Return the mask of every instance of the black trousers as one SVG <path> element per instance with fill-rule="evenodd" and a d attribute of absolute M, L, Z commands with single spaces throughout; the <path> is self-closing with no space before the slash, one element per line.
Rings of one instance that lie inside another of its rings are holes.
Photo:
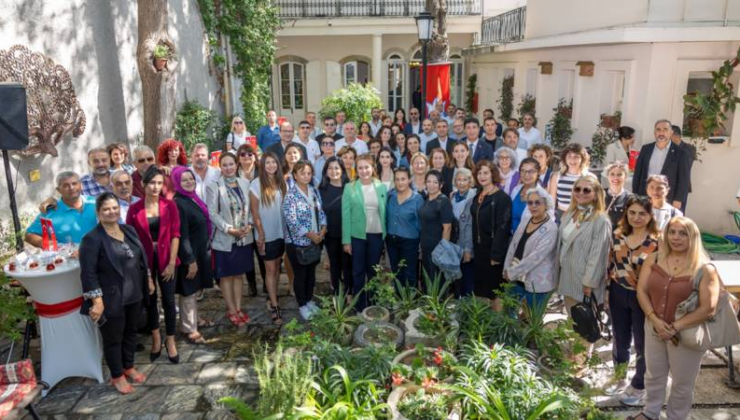
<path fill-rule="evenodd" d="M 175 301 L 176 287 L 176 279 L 174 278 L 166 282 L 162 278 L 157 262 L 159 257 L 155 251 L 153 261 L 155 262 L 151 268 L 152 276 L 154 277 L 155 291 L 153 294 L 148 296 L 147 310 L 148 322 L 148 326 L 150 331 L 158 330 L 160 326 L 159 322 L 158 301 L 158 295 L 160 295 L 163 310 L 165 317 L 165 327 L 167 336 L 174 336 L 176 333 L 176 305 Z"/>
<path fill-rule="evenodd" d="M 111 378 L 117 378 L 123 375 L 123 371 L 134 366 L 135 353 L 137 342 L 137 326 L 141 310 L 141 301 L 133 304 L 127 305 L 123 307 L 124 315 L 121 317 L 111 317 L 99 328 L 102 336 L 104 356 L 111 373 Z"/>
<path fill-rule="evenodd" d="M 352 294 L 352 286 L 353 282 L 352 275 L 352 256 L 344 252 L 341 238 L 334 238 L 326 236 L 324 244 L 329 258 L 331 283 L 335 293 L 338 293 L 340 283 L 346 294 Z"/>
<path fill-rule="evenodd" d="M 256 246 L 253 247 L 253 252 L 257 259 L 261 276 L 263 280 L 263 285 L 265 284 L 266 270 L 264 261 L 262 257 L 259 253 Z M 256 286 L 256 270 L 247 271 L 246 276 L 248 284 Z"/>
<path fill-rule="evenodd" d="M 313 299 L 316 280 L 315 270 L 318 263 L 314 263 L 309 265 L 301 265 L 298 261 L 296 254 L 296 247 L 291 243 L 286 245 L 286 252 L 290 261 L 290 263 L 294 273 L 294 291 L 299 307 L 304 306 Z"/>

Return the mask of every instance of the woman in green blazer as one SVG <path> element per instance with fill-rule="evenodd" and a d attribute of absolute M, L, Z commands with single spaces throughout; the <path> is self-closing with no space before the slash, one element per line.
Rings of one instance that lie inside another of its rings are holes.
<path fill-rule="evenodd" d="M 387 199 L 387 190 L 385 185 L 377 179 L 374 159 L 370 154 L 359 156 L 356 161 L 357 179 L 349 183 L 345 186 L 342 198 L 342 242 L 345 252 L 352 255 L 353 294 L 359 294 L 357 310 L 362 311 L 368 304 L 368 296 L 363 290 L 367 279 L 373 278 L 375 266 L 379 264 L 386 231 L 385 222 L 385 211 Z"/>

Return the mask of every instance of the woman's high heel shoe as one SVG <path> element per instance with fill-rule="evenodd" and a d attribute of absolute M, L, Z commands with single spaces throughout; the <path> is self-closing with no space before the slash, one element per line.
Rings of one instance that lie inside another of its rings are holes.
<path fill-rule="evenodd" d="M 117 378 L 112 378 L 110 381 L 110 385 L 114 387 L 119 393 L 124 395 L 133 393 L 134 389 L 132 385 L 126 380 L 126 376 L 124 375 Z"/>
<path fill-rule="evenodd" d="M 174 356 L 170 356 L 169 349 L 170 348 L 166 346 L 166 344 L 163 345 L 165 346 L 167 351 L 167 355 L 169 360 L 172 364 L 179 364 L 180 358 L 179 352 L 178 354 Z"/>
<path fill-rule="evenodd" d="M 159 351 L 155 353 L 156 352 L 150 352 L 150 361 L 153 362 L 158 359 L 161 355 L 162 351 L 162 347 L 164 347 L 164 340 L 162 340 Z"/>

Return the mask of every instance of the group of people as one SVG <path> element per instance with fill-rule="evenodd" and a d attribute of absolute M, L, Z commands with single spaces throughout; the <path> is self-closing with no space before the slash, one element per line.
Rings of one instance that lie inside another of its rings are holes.
<path fill-rule="evenodd" d="M 509 282 L 516 297 L 531 306 L 546 304 L 555 294 L 563 297 L 567 311 L 587 295 L 608 307 L 612 317 L 615 365 L 627 364 L 633 340 L 637 355 L 637 369 L 629 384 L 624 376 L 615 377 L 608 389 L 629 404 L 647 404 L 639 419 L 658 419 L 669 372 L 673 378 L 668 418 L 686 418 L 702 354 L 672 343 L 677 332 L 703 321 L 715 307 L 719 281 L 702 248 L 697 226 L 682 215 L 690 185 L 690 153 L 672 141 L 672 125 L 664 119 L 655 123 L 655 142 L 643 146 L 633 173 L 623 159 L 633 141 L 634 130 L 622 126 L 615 160 L 604 169 L 605 187 L 589 171 L 590 157 L 583 145 L 570 144 L 560 151 L 560 166 L 553 165 L 553 152 L 533 125 L 531 114 L 502 128 L 489 111 L 481 124 L 460 109 L 450 108 L 420 122 L 418 109 L 411 109 L 408 122 L 402 109 L 384 122 L 380 110 L 372 109 L 372 120 L 358 125 L 339 116 L 323 118 L 323 131 L 316 128 L 314 114 L 294 127 L 289 121 L 277 126 L 275 112 L 268 112 L 268 125 L 259 129 L 257 148 L 247 142 L 243 119 L 236 117 L 218 168 L 210 166 L 208 146 L 196 143 L 187 155 L 181 143 L 171 138 L 154 151 L 144 145 L 134 149 L 130 166 L 127 148 L 122 143 L 88 152 L 89 175 L 61 172 L 55 180 L 61 200 L 47 200 L 40 206 L 63 240 L 79 243 L 86 312 L 100 327 L 113 384 L 122 393 L 133 392 L 131 385 L 145 379 L 133 366 L 137 327 L 144 305 L 152 337 L 151 360 L 159 358 L 164 347 L 172 364 L 179 361 L 175 338 L 179 308 L 180 329 L 194 344 L 205 340 L 197 329 L 211 322 L 198 316 L 198 295 L 216 282 L 225 301 L 227 321 L 238 326 L 250 322 L 241 304 L 245 277 L 249 296 L 257 296 L 256 267 L 260 269 L 268 312 L 276 325 L 283 322 L 277 290 L 279 273 L 284 264 L 301 316 L 309 321 L 318 308 L 313 301 L 317 264 L 325 246 L 333 289 L 356 297 L 358 311 L 371 304 L 372 296 L 364 290 L 384 258 L 403 286 L 421 287 L 423 277 L 443 275 L 433 255 L 440 242 L 452 243 L 460 250 L 459 279 L 454 280 L 454 295 L 488 298 L 494 311 L 500 309 L 498 292 Z M 707 292 L 696 315 L 674 320 L 675 306 L 691 293 L 691 279 L 701 272 L 701 290 Z M 38 221 L 28 227 L 26 241 L 40 247 L 42 230 Z M 160 335 L 159 306 L 164 314 L 165 338 Z"/>

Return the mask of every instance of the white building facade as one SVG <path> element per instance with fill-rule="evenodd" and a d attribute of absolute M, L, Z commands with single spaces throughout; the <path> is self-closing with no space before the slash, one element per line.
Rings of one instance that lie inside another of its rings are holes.
<path fill-rule="evenodd" d="M 740 2 L 732 0 L 624 0 L 617 5 L 607 0 L 529 0 L 524 7 L 484 20 L 481 44 L 464 51 L 469 71 L 478 75 L 479 110 L 497 107 L 503 77 L 514 75 L 514 106 L 525 93 L 536 97 L 536 113 L 540 130 L 550 120 L 559 99 L 573 100 L 572 126 L 575 130 L 572 140 L 589 146 L 602 114 L 621 113 L 621 124 L 637 129 L 637 147 L 653 140 L 653 126 L 656 119 L 667 118 L 679 126 L 684 122 L 684 94 L 711 88 L 711 72 L 736 55 L 740 44 Z M 693 193 L 689 196 L 687 214 L 708 231 L 732 233 L 738 231 L 727 212 L 737 207 L 735 195 L 740 185 L 740 114 L 736 113 L 726 122 L 725 143 L 709 144 L 692 171 Z M 583 67 L 591 67 L 594 73 L 582 75 Z M 740 90 L 739 77 L 735 73 L 733 83 Z"/>

